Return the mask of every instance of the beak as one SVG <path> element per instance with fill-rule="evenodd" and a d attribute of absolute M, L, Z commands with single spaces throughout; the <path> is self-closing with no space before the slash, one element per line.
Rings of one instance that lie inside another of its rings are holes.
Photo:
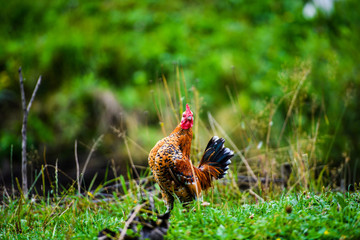
<path fill-rule="evenodd" d="M 188 115 L 187 120 L 191 121 L 193 119 L 191 118 L 193 117 L 189 116 Z"/>

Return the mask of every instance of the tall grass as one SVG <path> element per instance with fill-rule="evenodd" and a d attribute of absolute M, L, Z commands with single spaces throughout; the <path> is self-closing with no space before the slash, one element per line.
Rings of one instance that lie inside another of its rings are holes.
<path fill-rule="evenodd" d="M 308 76 L 311 71 L 311 63 L 303 62 L 292 68 L 288 68 L 279 74 L 279 85 L 283 92 L 281 97 L 275 97 L 266 101 L 261 99 L 262 108 L 255 109 L 243 109 L 244 104 L 241 97 L 241 91 L 237 91 L 238 87 L 223 86 L 219 91 L 227 91 L 229 98 L 230 105 L 225 105 L 219 110 L 207 105 L 196 86 L 191 79 L 186 79 L 183 69 L 178 66 L 174 66 L 174 72 L 168 76 L 163 75 L 151 84 L 150 95 L 159 122 L 158 129 L 158 134 L 150 134 L 150 140 L 148 145 L 144 145 L 144 132 L 128 130 L 124 136 L 129 140 L 127 150 L 130 159 L 132 154 L 141 152 L 144 160 L 153 145 L 160 139 L 168 135 L 178 123 L 187 102 L 195 114 L 195 120 L 193 128 L 194 134 L 192 145 L 192 161 L 197 165 L 207 142 L 214 134 L 225 138 L 227 146 L 236 152 L 227 181 L 233 184 L 233 191 L 240 195 L 239 178 L 246 176 L 250 183 L 248 191 L 264 199 L 282 193 L 284 186 L 290 193 L 292 190 L 321 192 L 322 188 L 331 189 L 339 187 L 338 179 L 327 164 L 327 154 L 331 149 L 323 147 L 328 141 L 325 130 L 328 125 L 326 107 L 322 101 L 318 101 L 321 97 L 310 96 Z M 147 124 L 146 129 L 147 134 L 152 131 Z M 346 175 L 342 174 L 341 178 L 346 179 Z M 341 190 L 346 190 L 344 185 Z M 345 166 L 341 171 L 345 172 Z"/>
<path fill-rule="evenodd" d="M 210 106 L 204 106 L 200 93 L 194 86 L 188 87 L 190 81 L 186 80 L 182 69 L 175 67 L 173 79 L 169 80 L 164 76 L 154 84 L 152 92 L 154 105 L 157 111 L 162 131 L 164 136 L 170 133 L 177 123 L 186 103 L 189 103 L 195 113 L 194 136 L 192 148 L 192 155 L 194 163 L 198 161 L 208 140 L 213 135 L 224 137 L 227 145 L 235 151 L 236 155 L 232 164 L 232 172 L 228 175 L 232 178 L 239 176 L 247 176 L 254 180 L 250 188 L 262 197 L 269 192 L 269 188 L 275 191 L 274 184 L 277 179 L 285 179 L 288 189 L 319 191 L 325 186 L 329 189 L 335 184 L 330 179 L 329 168 L 326 164 L 326 152 L 318 145 L 324 140 L 324 136 L 319 135 L 321 127 L 326 124 L 327 120 L 324 106 L 315 101 L 309 103 L 307 78 L 311 70 L 310 63 L 302 63 L 291 69 L 286 69 L 279 75 L 279 83 L 283 91 L 282 97 L 270 99 L 260 111 L 242 111 L 241 93 L 225 85 L 223 90 L 228 92 L 231 105 L 223 107 L 221 111 L 212 110 Z M 307 121 L 306 114 L 310 114 L 311 123 Z M 261 178 L 265 178 L 265 186 L 259 180 Z M 228 179 L 236 183 L 237 179 Z M 205 108 L 210 110 L 204 112 Z M 285 117 L 281 114 L 285 112 Z"/>

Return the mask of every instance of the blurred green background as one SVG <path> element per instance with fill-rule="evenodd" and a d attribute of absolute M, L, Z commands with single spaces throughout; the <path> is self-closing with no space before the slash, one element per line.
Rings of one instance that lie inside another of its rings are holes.
<path fill-rule="evenodd" d="M 131 155 L 136 164 L 147 166 L 147 151 L 163 136 L 155 105 L 161 102 L 159 95 L 167 95 L 159 87 L 162 83 L 162 75 L 167 78 L 173 98 L 180 102 L 174 86 L 184 77 L 186 89 L 182 88 L 183 104 L 174 106 L 178 112 L 187 101 L 199 105 L 198 119 L 203 119 L 204 125 L 198 128 L 208 128 L 207 113 L 211 112 L 241 150 L 264 143 L 267 147 L 278 148 L 291 144 L 293 138 L 314 139 L 315 132 L 317 172 L 327 165 L 327 177 L 339 176 L 330 172 L 339 169 L 346 174 L 347 184 L 359 180 L 360 118 L 359 96 L 360 58 L 360 6 L 356 0 L 264 1 L 230 0 L 224 1 L 171 1 L 141 0 L 106 1 L 58 0 L 50 1 L 2 0 L 0 10 L 0 164 L 3 177 L 2 184 L 8 181 L 12 158 L 15 176 L 19 176 L 21 153 L 21 129 L 22 115 L 18 76 L 18 67 L 22 67 L 25 80 L 25 92 L 29 100 L 38 77 L 42 74 L 43 80 L 29 115 L 28 132 L 29 172 L 39 169 L 44 162 L 53 163 L 58 160 L 60 168 L 66 170 L 70 176 L 74 176 L 74 141 L 78 141 L 79 158 L 83 164 L 94 141 L 103 134 L 101 142 L 89 166 L 89 176 L 114 163 L 128 162 L 129 156 L 123 140 L 110 127 L 122 128 L 129 137 Z M 271 137 L 267 138 L 269 116 L 273 117 Z M 164 122 L 167 134 L 177 122 Z M 169 100 L 163 104 L 161 115 L 169 104 Z M 296 101 L 292 103 L 293 95 L 297 94 Z M 291 118 L 286 119 L 291 107 Z M 207 136 L 197 138 L 206 141 Z M 122 166 L 119 172 L 126 172 Z M 199 147 L 206 146 L 204 141 Z"/>

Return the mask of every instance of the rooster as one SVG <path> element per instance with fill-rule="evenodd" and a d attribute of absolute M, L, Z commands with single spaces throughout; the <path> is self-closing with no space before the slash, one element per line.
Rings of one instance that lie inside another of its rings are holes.
<path fill-rule="evenodd" d="M 201 196 L 201 192 L 211 187 L 213 179 L 218 179 L 223 178 L 226 174 L 234 154 L 230 149 L 224 147 L 225 139 L 213 136 L 208 143 L 198 167 L 193 166 L 190 157 L 191 142 L 193 137 L 192 127 L 194 119 L 193 114 L 188 105 L 186 105 L 186 110 L 182 116 L 182 120 L 169 136 L 157 142 L 150 152 L 148 159 L 149 165 L 156 181 L 160 187 L 163 199 L 167 208 L 166 213 L 170 213 L 173 208 L 175 197 L 185 204 Z"/>

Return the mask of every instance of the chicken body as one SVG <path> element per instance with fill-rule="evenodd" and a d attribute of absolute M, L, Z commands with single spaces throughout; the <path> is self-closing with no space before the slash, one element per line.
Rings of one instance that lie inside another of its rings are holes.
<path fill-rule="evenodd" d="M 182 202 L 185 203 L 192 201 L 201 195 L 201 191 L 207 189 L 211 186 L 213 178 L 218 179 L 224 177 L 229 167 L 227 166 L 231 163 L 230 159 L 234 153 L 229 149 L 224 147 L 224 139 L 215 137 L 210 140 L 206 148 L 203 156 L 198 167 L 193 166 L 190 157 L 191 143 L 193 135 L 192 128 L 193 116 L 187 104 L 187 110 L 184 112 L 182 121 L 173 131 L 169 136 L 159 141 L 150 152 L 148 160 L 152 172 L 156 181 L 159 185 L 161 189 L 162 196 L 167 207 L 167 212 L 172 211 L 175 196 Z"/>

